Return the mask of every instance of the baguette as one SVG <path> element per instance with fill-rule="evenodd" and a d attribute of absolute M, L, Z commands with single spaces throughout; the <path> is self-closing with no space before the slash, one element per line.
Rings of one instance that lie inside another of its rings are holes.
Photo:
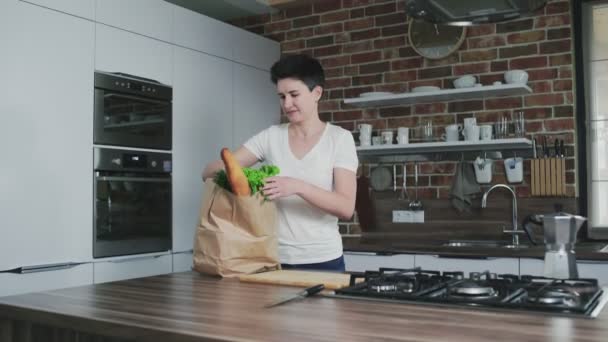
<path fill-rule="evenodd" d="M 251 191 L 249 186 L 249 182 L 237 160 L 227 147 L 221 150 L 221 157 L 225 165 L 227 179 L 229 183 L 233 193 L 238 196 L 247 196 L 251 195 Z"/>

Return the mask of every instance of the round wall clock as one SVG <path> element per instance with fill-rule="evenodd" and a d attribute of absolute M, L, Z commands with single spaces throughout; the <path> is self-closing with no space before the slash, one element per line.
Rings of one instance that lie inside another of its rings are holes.
<path fill-rule="evenodd" d="M 425 21 L 410 19 L 408 33 L 410 44 L 415 51 L 422 56 L 429 59 L 439 59 L 447 57 L 458 49 L 464 41 L 466 34 L 466 28 L 461 26 L 452 26 L 430 23 Z"/>

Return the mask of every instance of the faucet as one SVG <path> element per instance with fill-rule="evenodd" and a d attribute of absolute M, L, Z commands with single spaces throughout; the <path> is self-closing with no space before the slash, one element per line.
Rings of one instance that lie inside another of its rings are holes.
<path fill-rule="evenodd" d="M 491 191 L 497 188 L 503 188 L 508 190 L 511 194 L 513 199 L 512 202 L 512 230 L 503 230 L 504 233 L 512 233 L 512 239 L 514 248 L 515 247 L 519 246 L 519 236 L 520 232 L 518 229 L 517 204 L 516 193 L 508 186 L 503 184 L 496 184 L 486 191 L 483 195 L 481 205 L 482 208 L 486 208 L 487 204 L 487 197 Z"/>

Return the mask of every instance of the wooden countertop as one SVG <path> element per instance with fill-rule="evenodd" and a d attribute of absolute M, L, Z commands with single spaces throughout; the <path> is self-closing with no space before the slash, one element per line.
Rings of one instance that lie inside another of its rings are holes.
<path fill-rule="evenodd" d="M 546 316 L 533 313 L 510 313 L 471 309 L 460 309 L 414 304 L 391 303 L 321 297 L 317 296 L 268 309 L 263 308 L 264 304 L 296 292 L 297 288 L 281 286 L 243 283 L 236 280 L 211 278 L 192 272 L 185 272 L 67 289 L 0 298 L 0 318 L 31 321 L 52 326 L 78 329 L 87 333 L 145 341 L 379 341 L 466 341 L 470 342 L 494 340 L 507 341 L 605 341 L 608 334 L 608 307 L 595 319 L 569 318 Z"/>

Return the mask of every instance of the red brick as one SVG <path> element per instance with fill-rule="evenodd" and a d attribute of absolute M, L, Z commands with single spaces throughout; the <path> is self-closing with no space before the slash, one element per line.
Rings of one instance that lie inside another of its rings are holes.
<path fill-rule="evenodd" d="M 514 33 L 507 36 L 507 42 L 510 44 L 520 44 L 534 42 L 541 41 L 545 39 L 545 30 L 538 30 L 536 31 L 530 31 Z"/>
<path fill-rule="evenodd" d="M 323 14 L 320 17 L 320 22 L 323 23 L 328 23 L 332 22 L 343 21 L 349 19 L 350 15 L 349 11 L 344 11 L 334 12 Z"/>
<path fill-rule="evenodd" d="M 431 185 L 436 186 L 447 186 L 452 184 L 452 178 L 451 174 L 450 176 L 442 175 L 444 176 L 431 176 Z"/>
<path fill-rule="evenodd" d="M 452 102 L 448 103 L 448 112 L 452 113 L 461 112 L 465 112 L 478 111 L 484 108 L 483 100 L 468 100 L 464 101 Z"/>
<path fill-rule="evenodd" d="M 407 58 L 408 57 L 419 56 L 415 51 L 413 48 L 409 47 L 399 48 L 399 56 Z"/>
<path fill-rule="evenodd" d="M 392 13 L 396 11 L 396 5 L 394 2 L 390 2 L 392 3 L 389 3 L 367 7 L 365 10 L 365 15 L 368 16 L 372 16 L 389 13 Z"/>
<path fill-rule="evenodd" d="M 418 77 L 421 79 L 435 78 L 446 77 L 452 76 L 452 68 L 449 66 L 444 66 L 442 67 L 431 68 L 419 69 L 418 72 Z"/>
<path fill-rule="evenodd" d="M 557 80 L 553 82 L 553 87 L 554 91 L 561 91 L 572 90 L 572 80 L 568 79 L 569 80 Z"/>
<path fill-rule="evenodd" d="M 490 62 L 484 62 L 480 63 L 465 64 L 457 65 L 453 66 L 453 72 L 454 76 L 464 75 L 469 74 L 475 74 L 486 73 L 490 71 Z"/>
<path fill-rule="evenodd" d="M 491 85 L 495 82 L 497 81 L 505 83 L 504 82 L 504 76 L 503 72 L 498 74 L 490 74 L 480 75 L 479 78 L 479 82 L 483 85 Z"/>
<path fill-rule="evenodd" d="M 564 66 L 559 68 L 559 78 L 572 78 L 572 70 L 571 66 Z"/>
<path fill-rule="evenodd" d="M 570 38 L 565 40 L 553 41 L 541 43 L 539 47 L 539 52 L 542 54 L 552 54 L 564 52 L 570 52 L 572 47 Z"/>
<path fill-rule="evenodd" d="M 377 85 L 376 87 L 377 91 L 383 91 L 397 93 L 403 93 L 407 91 L 407 84 L 405 83 L 389 83 L 391 84 L 387 84 Z"/>
<path fill-rule="evenodd" d="M 419 58 L 414 58 L 400 59 L 392 62 L 391 66 L 392 70 L 412 69 L 415 68 L 417 69 L 422 67 L 423 65 L 423 58 L 421 57 L 417 57 Z"/>
<path fill-rule="evenodd" d="M 361 65 L 359 68 L 360 74 L 379 73 L 388 71 L 390 69 L 390 65 L 389 62 L 378 62 L 380 63 L 376 63 Z"/>
<path fill-rule="evenodd" d="M 332 57 L 326 58 L 321 60 L 321 64 L 322 64 L 324 68 L 331 68 L 341 66 L 348 65 L 350 61 L 350 57 L 348 56 L 338 56 L 336 57 Z"/>
<path fill-rule="evenodd" d="M 329 91 L 329 99 L 343 99 L 344 97 L 344 91 L 341 89 L 337 89 L 339 90 L 333 90 Z"/>
<path fill-rule="evenodd" d="M 485 109 L 499 109 L 514 108 L 518 108 L 522 107 L 522 97 L 509 97 L 505 98 L 501 98 L 485 99 Z"/>
<path fill-rule="evenodd" d="M 408 27 L 406 26 L 404 18 L 405 18 L 404 13 L 396 12 L 397 13 L 392 13 L 387 15 L 379 16 L 375 17 L 375 25 L 378 26 L 387 26 L 397 24 L 399 24 L 404 27 Z"/>
<path fill-rule="evenodd" d="M 572 57 L 571 53 L 565 53 L 567 54 L 555 55 L 549 56 L 549 65 L 553 66 L 566 65 L 572 65 Z"/>
<path fill-rule="evenodd" d="M 414 107 L 414 114 L 428 114 L 445 113 L 447 107 L 445 103 L 429 103 L 427 104 L 416 104 Z M 445 118 L 433 117 L 433 122 L 436 124 L 442 123 L 446 123 L 446 121 L 441 121 Z M 450 116 L 451 119 L 447 121 L 448 124 L 453 122 L 454 119 L 453 116 Z M 436 118 L 439 122 L 434 122 Z"/>
<path fill-rule="evenodd" d="M 535 18 L 535 28 L 553 27 L 562 26 L 566 26 L 570 25 L 570 13 L 552 16 L 543 16 Z"/>
<path fill-rule="evenodd" d="M 313 55 L 315 58 L 328 56 L 341 54 L 342 49 L 342 45 L 331 45 L 333 46 L 329 46 L 315 49 L 314 48 Z"/>
<path fill-rule="evenodd" d="M 378 51 L 369 51 L 371 52 L 367 52 L 355 54 L 351 55 L 351 63 L 353 64 L 357 64 L 373 62 L 382 60 L 381 59 L 381 53 Z"/>
<path fill-rule="evenodd" d="M 344 111 L 334 112 L 333 115 L 333 119 L 336 121 L 357 120 L 358 120 L 362 119 L 363 115 L 361 110 L 351 110 L 349 111 Z"/>
<path fill-rule="evenodd" d="M 574 110 L 573 106 L 569 105 L 564 105 L 566 106 L 558 106 L 554 107 L 554 116 L 563 118 L 564 117 L 573 117 L 574 115 Z"/>
<path fill-rule="evenodd" d="M 551 117 L 552 108 L 550 107 L 533 107 L 531 108 L 526 108 L 523 110 L 525 119 L 526 120 L 543 119 Z"/>
<path fill-rule="evenodd" d="M 312 13 L 312 6 L 309 4 L 306 5 L 288 8 L 285 11 L 285 16 L 286 18 L 290 18 L 306 16 L 310 16 Z"/>
<path fill-rule="evenodd" d="M 332 11 L 341 9 L 341 0 L 322 0 L 324 1 L 314 3 L 313 6 L 314 12 L 316 13 Z"/>
<path fill-rule="evenodd" d="M 565 94 L 564 92 L 565 103 L 568 104 L 574 104 L 574 94 L 571 92 L 566 92 Z"/>
<path fill-rule="evenodd" d="M 546 120 L 544 122 L 544 126 L 547 131 L 558 131 L 573 130 L 575 126 L 573 118 L 568 118 L 564 119 L 560 119 Z"/>
<path fill-rule="evenodd" d="M 364 8 L 356 8 L 358 9 L 354 9 L 350 10 L 350 18 L 352 19 L 362 17 L 366 14 L 364 13 Z"/>
<path fill-rule="evenodd" d="M 553 68 L 551 69 L 545 69 L 529 70 L 527 71 L 529 75 L 529 82 L 533 81 L 542 80 L 553 79 L 557 78 L 557 70 Z"/>
<path fill-rule="evenodd" d="M 385 82 L 389 83 L 394 82 L 401 82 L 412 81 L 417 79 L 417 74 L 415 70 L 410 70 L 406 71 L 403 71 L 386 73 L 385 76 Z"/>
<path fill-rule="evenodd" d="M 294 28 L 298 28 L 308 26 L 318 25 L 320 22 L 320 17 L 318 16 L 307 16 L 309 17 L 304 17 L 293 20 L 293 24 L 292 24 Z"/>
<path fill-rule="evenodd" d="M 521 56 L 534 55 L 538 54 L 538 44 L 527 44 L 529 45 L 524 45 L 501 48 L 499 51 L 499 54 L 501 59 L 517 57 Z"/>
<path fill-rule="evenodd" d="M 527 133 L 543 132 L 544 128 L 543 127 L 543 121 L 526 121 L 525 125 L 525 129 Z"/>
<path fill-rule="evenodd" d="M 305 48 L 305 41 L 303 40 L 297 40 L 295 41 L 282 42 L 281 45 L 281 51 L 283 52 L 297 50 Z"/>
<path fill-rule="evenodd" d="M 496 24 L 496 33 L 505 33 L 519 31 L 524 31 L 532 29 L 533 25 L 533 19 L 527 18 L 522 20 L 514 20 L 508 21 L 501 23 Z"/>
<path fill-rule="evenodd" d="M 368 51 L 373 49 L 373 42 L 371 41 L 360 41 L 362 42 L 358 42 L 346 44 L 343 45 L 343 52 L 346 53 L 356 53 L 361 52 Z"/>
<path fill-rule="evenodd" d="M 472 38 L 468 39 L 468 49 L 479 49 L 495 47 L 507 45 L 505 39 L 503 36 L 489 36 L 485 37 Z"/>
<path fill-rule="evenodd" d="M 407 106 L 409 107 L 387 107 L 381 108 L 379 109 L 379 113 L 380 117 L 397 117 L 411 114 L 411 107 Z M 396 127 L 394 126 L 393 126 L 389 124 L 389 127 Z"/>
<path fill-rule="evenodd" d="M 506 71 L 509 69 L 508 66 L 508 61 L 493 61 L 495 62 L 491 62 L 491 71 L 493 72 L 502 71 Z"/>
<path fill-rule="evenodd" d="M 336 110 L 340 108 L 340 101 L 322 101 L 320 102 L 319 103 L 319 111 L 332 111 Z"/>
<path fill-rule="evenodd" d="M 334 37 L 330 35 L 331 36 L 325 36 L 317 37 L 306 40 L 306 47 L 316 47 L 326 45 L 330 45 L 334 44 Z"/>
<path fill-rule="evenodd" d="M 269 23 L 264 25 L 264 32 L 268 33 L 272 33 L 280 31 L 285 31 L 291 29 L 291 21 L 279 21 L 281 22 L 277 22 Z"/>
<path fill-rule="evenodd" d="M 400 58 L 399 57 L 398 49 L 396 48 L 392 48 L 394 49 L 383 49 L 382 53 L 382 57 L 384 60 L 388 60 Z"/>
<path fill-rule="evenodd" d="M 362 31 L 350 32 L 351 41 L 355 41 L 362 40 L 377 38 L 380 36 L 380 29 L 377 28 L 373 28 L 375 29 L 371 29 Z"/>
<path fill-rule="evenodd" d="M 352 7 L 356 7 L 364 5 L 367 5 L 373 2 L 372 0 L 343 0 L 343 7 L 348 8 Z"/>
<path fill-rule="evenodd" d="M 374 21 L 372 17 L 364 17 L 366 18 L 362 18 L 348 21 L 344 22 L 344 29 L 347 31 L 352 31 L 366 29 L 374 26 Z"/>
<path fill-rule="evenodd" d="M 401 117 L 392 118 L 388 118 L 387 121 L 387 125 L 391 127 L 413 127 L 415 126 L 417 122 L 417 118 L 412 116 L 399 116 Z M 403 115 L 409 115 L 409 114 L 411 110 L 407 110 L 407 114 L 404 113 Z M 410 136 L 411 138 L 413 133 L 411 132 L 410 132 Z"/>
<path fill-rule="evenodd" d="M 354 65 L 344 66 L 344 75 L 352 76 L 356 76 L 359 74 L 358 70 L 359 70 L 358 66 Z"/>
<path fill-rule="evenodd" d="M 331 78 L 338 77 L 343 75 L 343 69 L 341 68 L 325 68 L 325 77 L 327 78 Z"/>
<path fill-rule="evenodd" d="M 293 40 L 299 38 L 307 38 L 313 36 L 313 32 L 314 32 L 313 28 L 307 28 L 295 30 L 294 30 L 286 32 L 285 39 L 288 40 Z"/>
<path fill-rule="evenodd" d="M 471 26 L 467 28 L 467 37 L 483 36 L 488 35 L 494 34 L 496 31 L 496 26 L 492 24 L 487 24 L 483 25 Z"/>
<path fill-rule="evenodd" d="M 327 79 L 325 83 L 325 89 L 342 88 L 351 86 L 351 78 L 349 77 L 344 77 L 342 78 L 335 78 Z"/>
<path fill-rule="evenodd" d="M 342 44 L 350 41 L 350 34 L 346 32 L 342 32 L 335 34 L 335 43 L 338 44 Z"/>
<path fill-rule="evenodd" d="M 358 76 L 352 78 L 352 82 L 354 86 L 367 85 L 382 83 L 383 78 L 382 74 L 374 74 L 376 75 Z"/>
<path fill-rule="evenodd" d="M 442 85 L 442 81 L 440 80 L 422 80 L 418 81 L 415 81 L 409 82 L 409 88 L 410 90 L 416 87 L 421 86 L 436 86 L 441 87 Z"/>
<path fill-rule="evenodd" d="M 285 32 L 280 32 L 278 33 L 272 34 L 268 34 L 264 35 L 265 37 L 280 43 L 281 42 L 285 40 Z"/>
<path fill-rule="evenodd" d="M 331 33 L 335 33 L 342 32 L 343 30 L 343 24 L 341 23 L 334 23 L 332 24 L 324 25 L 315 27 L 315 35 L 323 35 Z"/>
<path fill-rule="evenodd" d="M 571 38 L 571 31 L 570 27 L 563 27 L 565 28 L 560 28 L 552 29 L 548 30 L 547 35 L 547 39 L 550 40 L 562 39 L 567 38 Z"/>
<path fill-rule="evenodd" d="M 564 98 L 563 94 L 552 94 L 530 95 L 525 97 L 525 106 L 542 106 L 555 105 L 559 105 L 564 103 Z"/>
<path fill-rule="evenodd" d="M 531 57 L 519 58 L 510 60 L 509 64 L 511 69 L 526 69 L 546 67 L 547 65 L 547 56 L 539 56 L 537 57 Z"/>
<path fill-rule="evenodd" d="M 401 36 L 397 37 L 394 37 L 382 39 L 378 39 L 374 41 L 374 48 L 377 49 L 381 49 L 393 47 L 401 46 L 405 44 L 405 37 Z"/>
<path fill-rule="evenodd" d="M 383 27 L 381 31 L 381 35 L 384 36 L 390 36 L 401 35 L 405 36 L 407 34 L 408 30 L 407 26 L 403 25 L 397 25 L 393 26 Z"/>
<path fill-rule="evenodd" d="M 529 82 L 528 85 L 533 91 L 533 93 L 537 94 L 542 93 L 547 93 L 552 91 L 552 87 L 551 82 L 547 81 L 541 81 L 537 82 Z"/>
<path fill-rule="evenodd" d="M 561 1 L 559 2 L 549 2 L 546 6 L 546 13 L 549 14 L 553 14 L 569 12 L 570 10 L 570 1 Z"/>
<path fill-rule="evenodd" d="M 460 53 L 460 58 L 463 63 L 490 60 L 495 60 L 497 57 L 497 49 L 489 49 L 480 51 L 476 50 L 472 51 L 464 51 Z"/>

